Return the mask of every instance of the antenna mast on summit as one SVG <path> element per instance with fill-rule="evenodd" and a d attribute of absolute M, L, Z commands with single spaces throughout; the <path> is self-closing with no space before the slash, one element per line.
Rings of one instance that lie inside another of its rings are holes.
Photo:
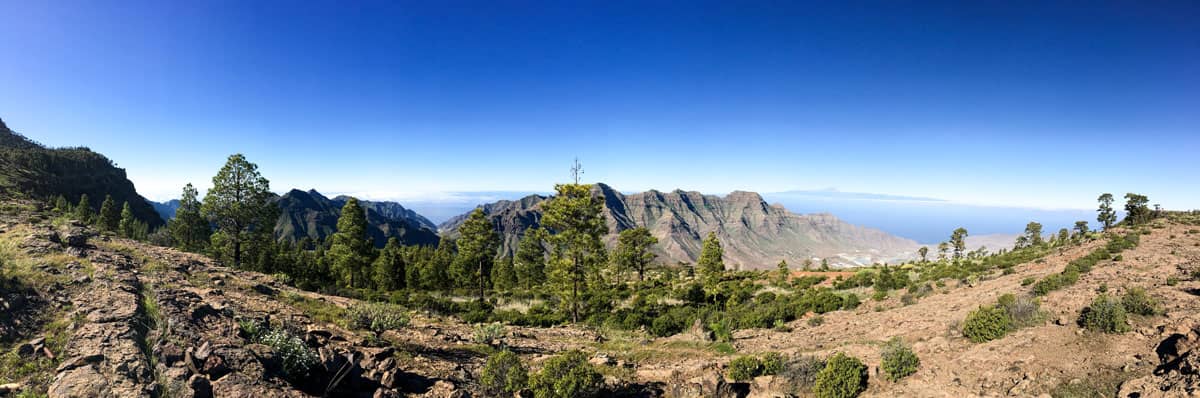
<path fill-rule="evenodd" d="M 571 174 L 575 184 L 578 185 L 580 180 L 580 176 L 584 173 L 584 171 L 577 156 L 574 160 L 573 166 L 571 168 Z"/>

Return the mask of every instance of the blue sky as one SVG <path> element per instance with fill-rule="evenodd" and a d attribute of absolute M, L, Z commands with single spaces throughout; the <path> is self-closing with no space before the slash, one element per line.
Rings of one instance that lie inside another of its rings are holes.
<path fill-rule="evenodd" d="M 687 189 L 719 194 L 737 189 L 764 192 L 822 189 L 942 198 L 955 202 L 1057 208 L 1092 208 L 1098 192 L 1141 192 L 1170 208 L 1200 208 L 1200 22 L 1200 3 L 1057 2 L 553 2 L 81 1 L 27 2 L 1 0 L 0 116 L 13 128 L 49 145 L 86 145 L 115 159 L 148 198 L 173 198 L 186 181 L 204 187 L 229 153 L 244 152 L 281 192 L 296 188 L 405 200 L 434 200 L 455 191 L 544 191 L 567 179 L 571 158 L 578 156 L 586 168 L 585 180 L 606 182 L 624 191 Z"/>

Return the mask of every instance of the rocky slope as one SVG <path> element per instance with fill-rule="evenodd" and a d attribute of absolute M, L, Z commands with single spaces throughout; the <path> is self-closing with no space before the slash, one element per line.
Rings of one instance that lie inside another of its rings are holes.
<path fill-rule="evenodd" d="M 328 198 L 313 190 L 308 191 L 292 190 L 279 198 L 278 202 L 281 212 L 275 228 L 275 234 L 279 239 L 296 242 L 308 236 L 319 243 L 335 232 L 341 208 L 346 203 L 347 197 Z M 382 247 L 390 237 L 397 237 L 401 243 L 408 245 L 434 245 L 440 240 L 434 229 L 429 227 L 432 223 L 412 211 L 390 202 L 364 202 L 368 224 L 372 227 L 369 232 L 376 245 Z"/>
<path fill-rule="evenodd" d="M 111 195 L 119 207 L 122 202 L 129 203 L 135 217 L 153 228 L 163 225 L 164 221 L 145 199 L 137 193 L 132 182 L 128 180 L 124 169 L 118 168 L 107 157 L 83 147 L 65 148 L 48 148 L 13 131 L 0 119 L 0 196 L 29 196 L 39 198 L 47 198 L 62 195 L 73 204 L 77 203 L 82 194 L 88 194 L 93 209 L 98 209 L 106 195 Z"/>
<path fill-rule="evenodd" d="M 615 242 L 615 235 L 623 230 L 641 226 L 648 228 L 659 241 L 657 249 L 661 262 L 695 262 L 699 256 L 702 239 L 710 232 L 716 232 L 725 250 L 725 261 L 730 268 L 761 269 L 772 267 L 781 260 L 797 265 L 810 258 L 828 258 L 833 265 L 854 265 L 911 257 L 918 246 L 916 242 L 894 236 L 878 230 L 852 225 L 825 213 L 797 215 L 779 206 L 768 205 L 757 193 L 738 191 L 722 197 L 678 190 L 666 193 L 654 191 L 625 195 L 604 184 L 595 184 L 593 192 L 605 198 L 605 214 L 610 230 L 609 243 Z M 540 205 L 547 197 L 532 195 L 517 201 L 502 201 L 482 206 L 495 223 L 504 240 L 503 251 L 511 252 L 525 230 L 539 225 L 541 214 Z M 455 236 L 457 227 L 466 219 L 464 215 L 446 221 L 439 228 L 444 235 Z"/>
<path fill-rule="evenodd" d="M 378 335 L 342 327 L 345 309 L 358 301 L 295 290 L 269 276 L 223 268 L 204 257 L 95 234 L 82 225 L 52 222 L 26 206 L 0 207 L 0 255 L 4 260 L 0 307 L 0 396 L 20 391 L 47 392 L 50 397 L 227 396 L 297 397 L 301 396 L 448 397 L 479 396 L 478 379 L 487 351 L 471 341 L 472 327 L 451 318 L 415 314 L 411 326 Z M 1188 396 L 1200 390 L 1200 300 L 1200 229 L 1194 225 L 1167 223 L 1152 229 L 1119 261 L 1103 261 L 1072 285 L 1042 297 L 1046 321 L 986 343 L 973 343 L 955 332 L 966 313 L 1007 293 L 1029 292 L 1022 280 L 1061 272 L 1067 263 L 1106 243 L 1102 240 L 1071 247 L 968 284 L 951 281 L 909 304 L 894 296 L 862 305 L 856 310 L 825 313 L 821 324 L 799 319 L 782 328 L 738 330 L 731 344 L 739 355 L 775 351 L 792 357 L 846 352 L 864 360 L 871 372 L 865 396 L 1018 396 L 1022 397 L 1081 396 L 1160 397 Z M 727 382 L 723 376 L 733 358 L 694 332 L 654 339 L 639 331 L 598 333 L 575 327 L 509 327 L 503 341 L 535 370 L 549 355 L 569 349 L 583 349 L 604 372 L 609 396 L 726 397 L 779 397 L 787 394 L 787 378 L 765 376 L 746 383 Z M 1116 295 L 1134 286 L 1145 288 L 1164 310 L 1161 315 L 1130 317 L 1131 332 L 1120 334 L 1088 333 L 1074 322 L 1100 289 Z M 319 365 L 302 380 L 281 375 L 279 352 L 246 338 L 241 322 L 266 322 L 294 329 L 319 356 Z M 922 360 L 916 374 L 895 382 L 881 377 L 879 346 L 892 337 L 902 337 Z"/>

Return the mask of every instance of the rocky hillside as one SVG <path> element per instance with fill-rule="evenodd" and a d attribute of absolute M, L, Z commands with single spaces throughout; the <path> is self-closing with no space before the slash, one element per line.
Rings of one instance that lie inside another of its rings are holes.
<path fill-rule="evenodd" d="M 594 193 L 605 197 L 605 212 L 611 235 L 606 239 L 612 244 L 620 231 L 640 226 L 648 228 L 659 241 L 657 249 L 661 262 L 695 262 L 700 252 L 702 239 L 710 232 L 716 232 L 725 250 L 725 261 L 730 268 L 755 269 L 771 268 L 782 259 L 796 265 L 814 257 L 830 259 L 831 264 L 849 266 L 910 257 L 918 246 L 916 242 L 891 235 L 881 231 L 850 224 L 824 213 L 801 215 L 792 213 L 780 206 L 769 205 L 758 194 L 750 192 L 734 192 L 723 197 L 678 190 L 666 193 L 654 191 L 625 195 L 604 184 L 595 184 Z M 517 201 L 502 201 L 482 206 L 504 237 L 503 250 L 511 252 L 525 230 L 539 225 L 541 214 L 540 205 L 547 197 L 532 195 Z M 458 226 L 465 219 L 465 214 L 447 221 L 439 227 L 443 235 L 454 236 Z"/>
<path fill-rule="evenodd" d="M 292 190 L 279 198 L 278 202 L 281 212 L 275 228 L 276 236 L 283 240 L 296 242 L 308 236 L 319 243 L 335 232 L 341 208 L 346 202 L 346 197 L 330 199 L 313 190 L 308 191 Z M 385 202 L 359 202 L 365 204 L 367 220 L 371 228 L 369 232 L 376 245 L 382 247 L 390 237 L 397 237 L 404 245 L 435 245 L 439 239 L 438 234 L 428 226 L 433 224 L 413 212 L 416 218 L 409 215 L 410 211 L 398 205 L 391 205 Z"/>
<path fill-rule="evenodd" d="M 13 131 L 0 120 L 0 196 L 28 196 L 38 198 L 46 198 L 62 195 L 74 205 L 82 194 L 87 194 L 93 208 L 98 209 L 106 195 L 111 195 L 119 206 L 123 202 L 129 203 L 136 218 L 146 223 L 152 228 L 163 225 L 164 221 L 147 201 L 138 194 L 132 182 L 128 180 L 124 169 L 118 168 L 106 157 L 83 147 L 67 148 L 48 148 Z"/>
<path fill-rule="evenodd" d="M 452 318 L 415 313 L 409 326 L 377 334 L 352 327 L 347 311 L 363 304 L 355 300 L 300 291 L 265 275 L 228 269 L 199 256 L 96 234 L 85 226 L 51 220 L 29 204 L 5 204 L 0 211 L 0 311 L 0 394 L 47 393 L 51 397 L 219 397 L 230 396 L 297 397 L 304 396 L 445 397 L 483 396 L 478 381 L 489 349 L 475 340 L 472 327 Z M 958 333 L 967 314 L 1006 293 L 1029 294 L 1025 281 L 1063 272 L 1067 264 L 1106 244 L 1108 237 L 1054 250 L 1046 256 L 973 281 L 940 282 L 915 298 L 885 297 L 849 310 L 809 316 L 771 329 L 748 329 L 735 332 L 730 343 L 714 344 L 705 333 L 690 332 L 658 339 L 638 331 L 599 333 L 572 326 L 547 328 L 512 326 L 499 338 L 536 371 L 553 353 L 582 349 L 605 376 L 605 396 L 670 397 L 776 397 L 801 394 L 812 381 L 799 358 L 845 352 L 861 359 L 870 368 L 865 396 L 1008 396 L 1031 397 L 1069 396 L 1184 397 L 1200 388 L 1200 300 L 1200 226 L 1165 221 L 1145 230 L 1138 244 L 1116 258 L 1101 261 L 1075 283 L 1040 297 L 1040 320 L 992 341 L 976 344 Z M 1087 331 L 1076 322 L 1099 291 L 1118 297 L 1133 288 L 1144 288 L 1160 310 L 1152 315 L 1132 315 L 1121 322 L 1129 331 L 1120 334 Z M 731 361 L 742 355 L 777 351 L 790 359 L 784 373 L 738 382 L 726 379 Z M 894 382 L 881 376 L 880 345 L 897 336 L 908 342 L 921 361 L 914 374 Z M 255 337 L 257 328 L 284 327 L 300 339 L 297 344 L 313 352 L 315 367 L 302 378 L 285 374 L 291 347 Z"/>

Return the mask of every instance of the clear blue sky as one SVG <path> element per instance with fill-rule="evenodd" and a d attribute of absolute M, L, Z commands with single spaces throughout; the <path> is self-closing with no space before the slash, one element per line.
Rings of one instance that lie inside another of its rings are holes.
<path fill-rule="evenodd" d="M 625 191 L 682 188 L 720 194 L 737 189 L 765 192 L 822 188 L 942 198 L 959 202 L 1090 209 L 1099 192 L 1140 192 L 1171 208 L 1200 208 L 1200 2 L 1157 2 L 1142 8 L 1135 2 L 820 2 L 517 2 L 397 1 L 375 2 L 261 1 L 4 1 L 0 2 L 0 117 L 15 129 L 49 145 L 87 145 L 117 160 L 148 198 L 171 198 L 189 181 L 203 187 L 230 153 L 242 152 L 258 164 L 277 191 L 298 188 L 396 198 L 430 198 L 447 191 L 547 191 L 566 178 L 571 158 L 582 158 L 588 181 L 605 181 Z"/>

